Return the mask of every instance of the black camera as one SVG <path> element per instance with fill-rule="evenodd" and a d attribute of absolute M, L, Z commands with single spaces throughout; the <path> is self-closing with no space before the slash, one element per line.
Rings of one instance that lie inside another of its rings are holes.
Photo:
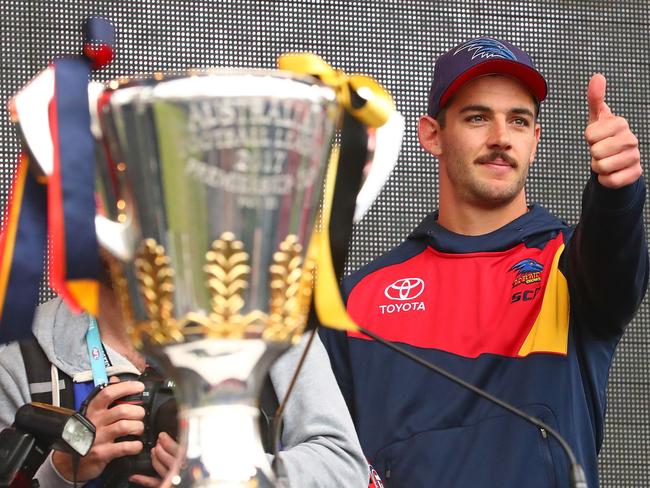
<path fill-rule="evenodd" d="M 151 463 L 151 449 L 155 446 L 159 433 L 164 432 L 177 439 L 177 404 L 173 394 L 173 381 L 163 377 L 153 368 L 147 367 L 141 375 L 119 375 L 120 381 L 141 381 L 144 385 L 144 390 L 141 394 L 124 397 L 116 401 L 114 405 L 125 404 L 140 405 L 145 409 L 144 424 L 144 433 L 140 436 L 127 436 L 116 439 L 116 441 L 131 440 L 141 440 L 144 449 L 137 455 L 118 458 L 114 460 L 108 465 L 103 474 L 103 486 L 112 488 L 124 486 L 128 486 L 128 477 L 134 474 L 141 474 L 154 477 L 158 476 Z"/>

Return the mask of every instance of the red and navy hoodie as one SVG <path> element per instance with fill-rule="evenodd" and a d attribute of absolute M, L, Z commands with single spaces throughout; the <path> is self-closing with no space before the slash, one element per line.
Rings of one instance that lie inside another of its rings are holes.
<path fill-rule="evenodd" d="M 576 228 L 566 225 L 540 206 L 532 205 L 527 213 L 494 232 L 479 236 L 457 235 L 438 225 L 436 212 L 425 218 L 405 242 L 343 281 L 348 313 L 357 323 L 546 422 L 567 440 L 585 470 L 590 488 L 598 487 L 597 454 L 602 443 L 608 373 L 617 343 L 644 296 L 648 278 L 648 258 L 642 215 L 645 192 L 644 180 L 615 191 L 600 186 L 593 174 L 584 192 L 581 219 Z M 568 459 L 557 442 L 544 432 L 361 334 L 324 330 L 320 331 L 367 457 L 388 488 L 444 487 L 511 487 L 544 488 L 569 486 Z"/>

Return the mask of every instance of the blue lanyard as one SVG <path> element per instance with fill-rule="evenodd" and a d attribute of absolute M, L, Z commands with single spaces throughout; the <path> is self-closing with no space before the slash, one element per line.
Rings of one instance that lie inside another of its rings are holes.
<path fill-rule="evenodd" d="M 95 318 L 90 316 L 90 323 L 85 337 L 90 361 L 94 384 L 96 386 L 109 384 L 106 370 L 106 360 L 103 347 L 101 340 L 97 322 Z"/>

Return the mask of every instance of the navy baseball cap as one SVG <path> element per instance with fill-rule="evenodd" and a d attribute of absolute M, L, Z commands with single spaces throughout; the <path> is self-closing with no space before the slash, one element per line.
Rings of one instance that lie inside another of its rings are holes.
<path fill-rule="evenodd" d="M 545 80 L 535 67 L 529 55 L 519 48 L 508 42 L 485 37 L 464 42 L 439 57 L 435 63 L 433 83 L 430 89 L 427 114 L 435 117 L 461 85 L 473 79 L 483 75 L 494 74 L 506 75 L 518 79 L 531 93 L 538 103 L 545 99 L 547 92 L 547 85 Z"/>

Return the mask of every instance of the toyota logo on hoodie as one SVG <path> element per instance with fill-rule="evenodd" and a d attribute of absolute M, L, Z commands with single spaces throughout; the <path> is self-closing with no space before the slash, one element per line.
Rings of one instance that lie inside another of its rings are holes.
<path fill-rule="evenodd" d="M 424 292 L 425 286 L 424 281 L 420 278 L 411 277 L 400 279 L 387 286 L 384 291 L 384 295 L 390 300 L 397 303 L 391 303 L 379 306 L 382 314 L 389 314 L 397 312 L 419 310 L 425 310 L 424 302 L 420 301 L 414 301 Z"/>

